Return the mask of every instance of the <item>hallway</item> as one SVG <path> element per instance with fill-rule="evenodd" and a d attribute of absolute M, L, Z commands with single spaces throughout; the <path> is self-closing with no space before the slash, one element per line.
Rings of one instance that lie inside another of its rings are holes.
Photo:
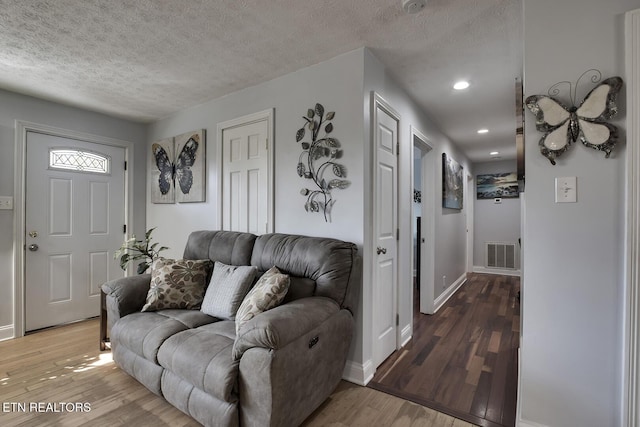
<path fill-rule="evenodd" d="M 434 315 L 422 315 L 414 304 L 414 325 L 413 338 L 405 347 L 391 355 L 378 369 L 369 387 L 398 396 L 484 427 L 510 427 L 515 426 L 517 382 L 517 359 L 520 324 L 520 305 L 518 299 L 520 277 L 470 273 L 464 286 Z"/>

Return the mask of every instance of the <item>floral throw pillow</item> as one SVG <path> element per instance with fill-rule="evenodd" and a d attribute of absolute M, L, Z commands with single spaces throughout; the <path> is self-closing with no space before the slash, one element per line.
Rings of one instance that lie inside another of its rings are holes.
<path fill-rule="evenodd" d="M 178 260 L 158 258 L 151 265 L 151 285 L 147 295 L 146 303 L 140 311 L 156 311 L 166 309 L 198 309 L 202 303 L 208 278 L 212 267 L 212 262 L 208 260 Z"/>
<path fill-rule="evenodd" d="M 274 266 L 262 275 L 254 286 L 244 299 L 236 313 L 236 334 L 238 334 L 243 325 L 257 315 L 278 306 L 282 301 L 287 293 L 290 284 L 290 280 L 288 275 L 282 273 Z"/>

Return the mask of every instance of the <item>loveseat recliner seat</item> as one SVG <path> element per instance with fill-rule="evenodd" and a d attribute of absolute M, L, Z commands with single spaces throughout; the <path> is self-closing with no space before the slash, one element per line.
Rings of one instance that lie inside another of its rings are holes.
<path fill-rule="evenodd" d="M 290 287 L 282 304 L 256 316 L 241 326 L 237 334 L 234 320 L 221 320 L 195 309 L 170 309 L 140 312 L 146 300 L 151 278 L 149 274 L 126 277 L 105 283 L 102 288 L 106 296 L 107 315 L 114 361 L 118 366 L 153 392 L 206 426 L 297 426 L 327 399 L 341 379 L 353 333 L 353 306 L 361 280 L 361 259 L 354 244 L 333 239 L 281 234 L 256 235 L 229 231 L 198 231 L 190 234 L 183 255 L 184 259 L 217 261 L 232 266 L 255 266 L 261 274 L 274 266 L 290 276 Z"/>

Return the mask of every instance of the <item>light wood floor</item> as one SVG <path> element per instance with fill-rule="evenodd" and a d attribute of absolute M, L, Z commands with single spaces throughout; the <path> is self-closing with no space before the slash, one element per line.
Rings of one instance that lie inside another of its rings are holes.
<path fill-rule="evenodd" d="M 199 426 L 195 421 L 149 391 L 114 365 L 110 352 L 100 352 L 98 348 L 98 320 L 94 319 L 43 331 L 22 338 L 0 342 L 0 426 L 22 427 L 57 426 L 133 426 L 137 427 L 186 426 Z M 307 427 L 324 426 L 469 427 L 473 425 L 435 411 L 372 389 L 342 382 L 328 400 L 303 423 Z M 35 409 L 65 411 L 60 402 L 86 404 L 74 412 L 45 412 L 29 411 L 31 404 L 43 406 Z M 27 411 L 23 412 L 18 404 L 25 404 Z M 56 404 L 47 408 L 46 403 Z"/>

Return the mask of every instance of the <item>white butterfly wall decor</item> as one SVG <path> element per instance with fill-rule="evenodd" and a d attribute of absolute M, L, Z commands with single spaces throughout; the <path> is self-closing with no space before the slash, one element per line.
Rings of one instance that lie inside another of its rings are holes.
<path fill-rule="evenodd" d="M 536 130 L 545 133 L 539 142 L 540 151 L 555 166 L 555 159 L 567 150 L 572 143 L 579 140 L 586 146 L 605 152 L 605 158 L 609 157 L 618 137 L 617 127 L 606 122 L 617 114 L 616 97 L 621 88 L 623 82 L 620 77 L 611 77 L 600 82 L 587 95 L 579 106 L 575 107 L 575 92 L 571 96 L 572 106 L 568 108 L 559 101 L 550 96 L 559 93 L 557 89 L 553 92 L 549 91 L 550 95 L 537 95 L 529 96 L 524 103 L 536 117 Z M 597 82 L 601 79 L 597 76 L 591 78 L 591 82 Z M 587 74 L 586 71 L 576 83 L 576 87 L 581 78 Z M 567 83 L 571 86 L 571 82 L 560 82 Z M 560 84 L 553 85 L 552 89 Z"/>

